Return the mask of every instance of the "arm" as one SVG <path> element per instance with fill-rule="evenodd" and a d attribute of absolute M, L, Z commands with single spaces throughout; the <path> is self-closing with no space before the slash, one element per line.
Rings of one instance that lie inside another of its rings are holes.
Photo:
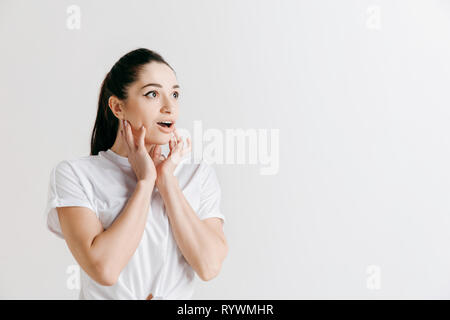
<path fill-rule="evenodd" d="M 69 248 L 79 264 L 94 280 L 103 285 L 114 285 L 123 269 L 128 263 L 138 246 L 143 234 L 149 208 L 151 195 L 154 187 L 154 181 L 138 181 L 134 191 L 121 213 L 108 229 L 104 230 L 99 220 L 88 208 L 80 207 L 61 207 L 57 209 L 61 227 Z"/>
<path fill-rule="evenodd" d="M 218 224 L 217 222 L 206 220 L 218 220 L 216 219 L 210 219 L 200 220 L 199 218 L 186 199 L 181 189 L 175 176 L 168 174 L 161 179 L 158 188 L 164 202 L 174 235 L 174 237 L 183 255 L 202 280 L 207 281 L 212 279 L 219 273 L 222 263 L 228 252 L 228 248 L 225 237 L 222 230 L 222 223 Z M 220 226 L 220 232 L 216 232 L 212 225 Z"/>

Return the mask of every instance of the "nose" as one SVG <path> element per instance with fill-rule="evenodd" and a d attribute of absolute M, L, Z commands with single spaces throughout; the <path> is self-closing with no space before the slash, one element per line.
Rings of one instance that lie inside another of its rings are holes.
<path fill-rule="evenodd" d="M 163 113 L 172 114 L 174 109 L 174 107 L 173 106 L 169 104 L 165 104 L 162 108 L 161 106 L 161 112 Z"/>
<path fill-rule="evenodd" d="M 173 113 L 175 106 L 175 104 L 168 98 L 166 96 L 164 100 L 163 98 L 163 106 L 161 108 L 161 112 L 163 113 L 167 113 L 169 114 Z"/>

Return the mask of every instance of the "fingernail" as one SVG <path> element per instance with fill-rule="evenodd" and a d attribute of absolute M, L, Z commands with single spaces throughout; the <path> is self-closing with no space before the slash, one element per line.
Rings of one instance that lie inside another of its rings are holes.
<path fill-rule="evenodd" d="M 123 119 L 125 128 L 127 127 L 127 122 L 128 121 L 124 120 Z"/>

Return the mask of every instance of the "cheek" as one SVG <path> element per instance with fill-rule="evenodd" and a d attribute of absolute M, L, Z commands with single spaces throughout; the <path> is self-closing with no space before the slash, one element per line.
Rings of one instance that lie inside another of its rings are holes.
<path fill-rule="evenodd" d="M 151 127 L 155 125 L 154 124 L 157 118 L 156 115 L 148 110 L 137 110 L 133 115 L 134 120 L 135 118 L 136 129 L 140 129 L 143 124 L 146 127 L 147 131 L 151 129 Z"/>
<path fill-rule="evenodd" d="M 141 120 L 144 125 L 146 124 L 149 125 L 155 122 L 158 117 L 159 109 L 155 107 L 147 105 L 140 109 L 139 114 Z"/>

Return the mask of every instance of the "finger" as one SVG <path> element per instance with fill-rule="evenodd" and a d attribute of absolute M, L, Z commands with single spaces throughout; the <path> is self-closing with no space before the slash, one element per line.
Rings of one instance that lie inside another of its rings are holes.
<path fill-rule="evenodd" d="M 161 154 L 161 149 L 160 145 L 155 145 L 155 148 L 154 146 L 153 151 L 151 155 L 152 159 L 155 161 L 159 159 Z"/>
<path fill-rule="evenodd" d="M 154 144 L 152 145 L 151 146 L 149 151 L 149 155 L 152 157 L 153 152 L 154 148 L 156 145 Z"/>
<path fill-rule="evenodd" d="M 178 164 L 180 161 L 182 156 L 182 152 L 183 144 L 182 142 L 178 144 L 177 145 L 173 150 L 173 151 L 170 155 L 169 159 L 175 164 Z"/>
<path fill-rule="evenodd" d="M 186 147 L 180 151 L 181 157 L 183 157 L 188 153 L 190 152 L 192 147 L 191 144 L 191 140 L 188 136 L 186 139 Z M 182 146 L 184 146 L 184 140 L 182 143 Z"/>
<path fill-rule="evenodd" d="M 173 132 L 173 136 L 175 144 L 176 146 L 180 141 L 180 136 L 176 128 Z"/>
<path fill-rule="evenodd" d="M 177 153 L 181 153 L 182 149 L 183 151 L 184 142 L 182 139 L 177 145 L 175 150 L 176 150 Z"/>
<path fill-rule="evenodd" d="M 191 144 L 192 143 L 188 142 L 187 147 L 183 150 L 182 154 L 183 156 L 191 152 L 192 148 Z"/>
<path fill-rule="evenodd" d="M 131 128 L 131 124 L 126 120 L 124 120 L 125 122 L 126 142 L 127 140 L 128 145 L 131 150 L 135 150 L 135 146 L 134 139 Z"/>
<path fill-rule="evenodd" d="M 174 131 L 174 136 L 177 143 L 180 141 L 181 137 L 178 132 L 176 128 Z"/>
<path fill-rule="evenodd" d="M 140 132 L 140 134 L 138 142 L 138 146 L 143 149 L 145 149 L 145 139 L 146 129 L 144 125 L 142 125 Z"/>
<path fill-rule="evenodd" d="M 176 139 L 174 134 L 172 131 L 172 133 L 169 144 L 169 146 L 171 142 L 172 144 L 172 146 L 176 146 Z"/>
<path fill-rule="evenodd" d="M 124 140 L 125 141 L 125 145 L 128 151 L 129 153 L 130 151 L 130 147 L 128 143 L 127 134 L 126 126 L 125 124 L 125 120 L 121 120 L 122 124 L 122 126 L 121 133 Z"/>
<path fill-rule="evenodd" d="M 158 145 L 154 148 L 153 156 L 153 160 L 155 164 L 155 166 L 157 166 L 161 163 L 160 162 L 164 160 L 164 157 L 161 152 L 161 147 L 162 146 Z"/>
<path fill-rule="evenodd" d="M 176 144 L 176 143 L 172 137 L 169 142 L 170 151 L 173 152 L 171 151 L 175 148 Z"/>

